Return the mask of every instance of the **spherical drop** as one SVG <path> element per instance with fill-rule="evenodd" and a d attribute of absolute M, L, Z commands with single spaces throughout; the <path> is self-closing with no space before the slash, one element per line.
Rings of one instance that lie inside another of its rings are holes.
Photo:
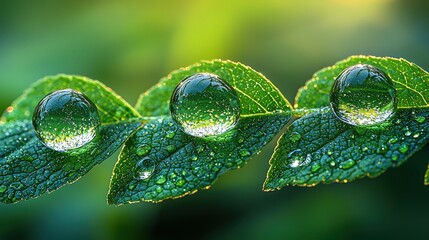
<path fill-rule="evenodd" d="M 181 129 L 188 134 L 197 137 L 207 137 L 214 136 L 225 133 L 235 127 L 239 120 L 240 114 L 240 103 L 237 94 L 233 88 L 218 76 L 210 73 L 199 73 L 183 79 L 175 89 L 170 100 L 170 109 L 172 118 Z"/>
<path fill-rule="evenodd" d="M 332 87 L 330 94 L 330 105 L 335 115 L 342 121 L 348 124 L 359 126 L 365 126 L 377 124 L 384 122 L 391 118 L 394 114 L 396 110 L 397 104 L 396 92 L 392 80 L 383 72 L 379 69 L 373 66 L 365 64 L 358 64 L 347 68 L 337 77 Z"/>
<path fill-rule="evenodd" d="M 65 89 L 52 92 L 43 98 L 36 107 L 33 116 L 33 125 L 37 136 L 42 142 L 46 146 L 52 149 L 60 152 L 64 152 L 82 147 L 94 139 L 98 131 L 100 124 L 100 118 L 96 106 L 86 96 L 79 92 L 71 89 Z"/>

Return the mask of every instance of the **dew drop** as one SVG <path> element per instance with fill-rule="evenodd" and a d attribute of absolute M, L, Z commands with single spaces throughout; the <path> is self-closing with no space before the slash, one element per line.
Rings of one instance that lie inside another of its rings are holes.
<path fill-rule="evenodd" d="M 376 124 L 384 122 L 393 116 L 396 110 L 397 103 L 396 92 L 391 79 L 383 72 L 379 69 L 373 66 L 365 64 L 358 64 L 347 68 L 337 77 L 332 87 L 330 94 L 330 99 L 331 107 L 335 115 L 342 121 L 348 124 L 359 126 L 364 126 Z"/>
<path fill-rule="evenodd" d="M 160 176 L 156 181 L 157 184 L 164 184 L 166 182 L 166 178 L 164 176 Z"/>
<path fill-rule="evenodd" d="M 175 132 L 174 131 L 171 131 L 167 132 L 166 137 L 170 139 L 171 139 L 175 136 Z"/>
<path fill-rule="evenodd" d="M 290 135 L 290 139 L 292 142 L 296 142 L 300 140 L 301 138 L 301 134 L 297 132 L 292 132 L 291 137 Z"/>
<path fill-rule="evenodd" d="M 187 182 L 183 179 L 179 179 L 176 183 L 176 186 L 181 187 Z"/>
<path fill-rule="evenodd" d="M 318 163 L 314 163 L 311 168 L 311 172 L 313 172 L 313 173 L 318 171 L 321 167 L 322 166 Z"/>
<path fill-rule="evenodd" d="M 294 168 L 302 166 L 307 164 L 311 162 L 311 156 L 312 155 L 308 154 L 305 156 L 301 149 L 296 149 L 288 154 L 288 156 L 286 162 L 289 166 L 290 167 Z"/>
<path fill-rule="evenodd" d="M 100 124 L 100 118 L 96 106 L 86 96 L 79 92 L 71 89 L 65 89 L 52 92 L 43 98 L 38 104 L 35 109 L 32 122 L 37 136 L 45 146 L 57 151 L 64 152 L 84 146 L 94 139 L 98 131 Z"/>
<path fill-rule="evenodd" d="M 419 123 L 424 123 L 426 119 L 425 118 L 424 116 L 418 116 L 414 118 L 415 121 Z"/>
<path fill-rule="evenodd" d="M 408 145 L 404 144 L 400 146 L 398 150 L 403 154 L 407 153 L 407 152 L 409 149 Z"/>
<path fill-rule="evenodd" d="M 413 136 L 413 138 L 418 138 L 420 135 L 419 131 L 418 133 L 417 131 Z"/>
<path fill-rule="evenodd" d="M 352 159 L 350 159 L 346 160 L 347 161 L 341 163 L 340 166 L 340 168 L 344 169 L 348 169 L 354 166 L 356 162 Z"/>
<path fill-rule="evenodd" d="M 166 145 L 166 150 L 170 153 L 174 153 L 172 152 L 176 151 L 176 146 L 174 145 L 168 145 L 167 147 Z"/>
<path fill-rule="evenodd" d="M 137 146 L 136 152 L 138 155 L 142 157 L 147 155 L 151 149 L 152 148 L 148 145 L 144 144 L 145 145 L 142 145 L 138 147 Z"/>
<path fill-rule="evenodd" d="M 389 149 L 387 146 L 388 145 L 383 144 L 382 145 L 378 147 L 377 152 L 377 153 L 382 154 L 386 153 Z"/>
<path fill-rule="evenodd" d="M 393 137 L 389 139 L 388 142 L 388 143 L 393 144 L 397 142 L 398 142 L 398 138 L 397 137 Z"/>
<path fill-rule="evenodd" d="M 399 157 L 398 155 L 392 155 L 391 158 L 392 161 L 397 161 Z"/>
<path fill-rule="evenodd" d="M 181 129 L 188 134 L 197 137 L 209 137 L 225 133 L 235 127 L 239 120 L 240 112 L 240 104 L 237 94 L 233 88 L 218 76 L 210 73 L 198 73 L 186 78 L 180 82 L 173 92 L 170 101 L 170 109 L 172 118 Z"/>
<path fill-rule="evenodd" d="M 412 134 L 411 131 L 407 130 L 408 131 L 405 131 L 404 135 L 406 136 L 410 136 Z"/>
<path fill-rule="evenodd" d="M 239 152 L 240 156 L 244 157 L 252 155 L 250 154 L 252 153 L 248 150 L 244 149 L 245 150 L 242 150 Z"/>
<path fill-rule="evenodd" d="M 148 157 L 146 157 L 137 162 L 136 167 L 135 178 L 140 180 L 144 180 L 150 178 L 155 170 L 156 166 L 156 162 Z"/>

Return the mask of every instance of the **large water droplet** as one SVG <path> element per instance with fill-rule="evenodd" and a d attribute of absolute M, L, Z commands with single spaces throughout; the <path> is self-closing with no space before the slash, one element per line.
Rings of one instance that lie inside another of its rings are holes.
<path fill-rule="evenodd" d="M 311 162 L 311 156 L 310 154 L 304 155 L 304 154 L 301 149 L 296 149 L 288 154 L 286 162 L 289 166 L 289 167 L 293 168 L 300 167 L 306 165 Z"/>
<path fill-rule="evenodd" d="M 48 147 L 57 151 L 63 152 L 82 147 L 94 139 L 98 131 L 100 124 L 100 118 L 96 106 L 86 96 L 79 92 L 71 89 L 65 89 L 52 92 L 43 98 L 36 107 L 33 116 L 33 124 L 37 137 Z"/>
<path fill-rule="evenodd" d="M 144 180 L 150 178 L 155 170 L 156 166 L 156 162 L 148 157 L 145 157 L 137 162 L 136 167 L 135 178 L 140 180 Z"/>
<path fill-rule="evenodd" d="M 208 73 L 199 73 L 183 79 L 175 89 L 170 100 L 170 110 L 173 119 L 184 132 L 195 137 L 206 137 L 213 136 L 224 133 L 232 129 L 238 122 L 240 114 L 240 105 L 238 97 L 234 89 L 228 84 L 216 75 Z"/>
<path fill-rule="evenodd" d="M 397 104 L 396 92 L 391 79 L 383 72 L 377 68 L 366 64 L 357 64 L 346 69 L 338 76 L 333 85 L 330 94 L 331 107 L 336 116 L 342 121 L 349 124 L 357 126 L 373 125 L 384 122 L 393 116 L 395 112 Z"/>

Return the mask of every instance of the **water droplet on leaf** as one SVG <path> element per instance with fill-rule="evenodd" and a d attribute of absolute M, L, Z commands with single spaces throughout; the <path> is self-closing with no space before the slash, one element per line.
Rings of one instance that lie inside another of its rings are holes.
<path fill-rule="evenodd" d="M 347 68 L 338 76 L 333 85 L 330 94 L 331 107 L 336 116 L 345 123 L 357 126 L 363 126 L 376 124 L 384 122 L 393 116 L 396 110 L 397 103 L 396 92 L 391 79 L 383 72 L 377 68 L 366 64 L 358 64 Z"/>
<path fill-rule="evenodd" d="M 340 166 L 340 168 L 344 169 L 348 169 L 354 166 L 356 162 L 352 159 L 350 159 L 346 160 L 347 161 L 341 163 Z"/>
<path fill-rule="evenodd" d="M 301 138 L 301 134 L 297 132 L 292 132 L 290 138 L 292 142 L 296 142 L 300 140 Z"/>
<path fill-rule="evenodd" d="M 403 154 L 405 154 L 409 149 L 408 145 L 404 144 L 400 146 L 398 150 Z"/>
<path fill-rule="evenodd" d="M 169 131 L 166 135 L 167 138 L 171 139 L 175 136 L 175 132 L 173 131 Z"/>
<path fill-rule="evenodd" d="M 405 131 L 404 135 L 406 136 L 410 136 L 412 134 L 411 131 L 407 130 L 408 131 Z"/>
<path fill-rule="evenodd" d="M 144 144 L 145 145 L 142 145 L 138 147 L 137 146 L 136 152 L 138 155 L 142 157 L 147 155 L 151 149 L 152 148 L 148 145 Z"/>
<path fill-rule="evenodd" d="M 136 167 L 135 179 L 144 180 L 150 178 L 154 171 L 155 171 L 156 165 L 155 161 L 151 159 L 148 157 L 146 157 L 137 162 Z"/>
<path fill-rule="evenodd" d="M 294 168 L 302 166 L 307 164 L 311 162 L 311 156 L 312 155 L 308 154 L 305 156 L 301 149 L 297 149 L 289 153 L 286 162 L 290 167 Z"/>
<path fill-rule="evenodd" d="M 169 153 L 173 153 L 176 149 L 176 146 L 174 145 L 168 145 L 167 147 L 166 145 L 166 149 Z"/>
<path fill-rule="evenodd" d="M 228 84 L 216 75 L 208 73 L 199 73 L 183 79 L 175 89 L 170 100 L 170 109 L 172 118 L 183 131 L 188 134 L 197 137 L 206 137 L 218 135 L 226 132 L 235 127 L 239 120 L 240 112 L 240 105 L 238 97 L 234 89 Z"/>
<path fill-rule="evenodd" d="M 313 172 L 313 173 L 318 171 L 321 167 L 322 166 L 318 163 L 314 163 L 311 168 L 311 172 Z"/>
<path fill-rule="evenodd" d="M 65 89 L 56 91 L 49 94 L 40 101 L 35 109 L 33 116 L 33 124 L 37 137 L 41 140 L 43 144 L 52 149 L 58 151 L 63 152 L 82 147 L 90 142 L 97 134 L 100 123 L 100 118 L 96 106 L 86 96 L 81 93 L 71 89 Z"/>
<path fill-rule="evenodd" d="M 164 184 L 166 182 L 166 178 L 164 176 L 160 176 L 156 181 L 157 184 Z"/>
<path fill-rule="evenodd" d="M 388 142 L 388 143 L 393 144 L 397 142 L 398 142 L 398 138 L 397 137 L 393 137 L 389 139 Z"/>
<path fill-rule="evenodd" d="M 247 150 L 243 149 L 245 150 L 240 150 L 239 155 L 240 153 L 240 156 L 244 157 L 252 155 L 251 154 L 251 152 Z"/>
<path fill-rule="evenodd" d="M 415 121 L 419 123 L 424 123 L 425 121 L 425 117 L 423 116 L 418 116 L 414 118 Z"/>

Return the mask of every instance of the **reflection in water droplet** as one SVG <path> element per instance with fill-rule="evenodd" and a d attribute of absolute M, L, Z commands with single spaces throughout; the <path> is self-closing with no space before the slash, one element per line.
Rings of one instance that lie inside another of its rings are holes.
<path fill-rule="evenodd" d="M 33 116 L 33 125 L 38 138 L 42 141 L 43 144 L 52 149 L 58 151 L 63 152 L 82 147 L 90 142 L 97 134 L 100 123 L 100 118 L 96 106 L 86 96 L 81 93 L 71 89 L 65 89 L 56 91 L 49 94 L 40 101 L 36 107 Z"/>
<path fill-rule="evenodd" d="M 420 135 L 419 131 L 418 133 L 417 131 L 413 136 L 413 138 L 418 138 Z"/>
<path fill-rule="evenodd" d="M 405 131 L 404 135 L 406 136 L 410 136 L 412 134 L 411 131 L 407 130 L 408 131 Z"/>
<path fill-rule="evenodd" d="M 183 131 L 188 134 L 197 137 L 206 137 L 218 135 L 226 132 L 235 127 L 239 120 L 240 112 L 240 103 L 236 92 L 232 87 L 216 75 L 208 73 L 199 73 L 183 79 L 175 89 L 170 100 L 170 109 L 172 118 Z"/>
<path fill-rule="evenodd" d="M 344 169 L 348 169 L 354 166 L 356 162 L 354 160 L 350 159 L 349 159 L 345 161 L 340 164 L 340 168 Z"/>
<path fill-rule="evenodd" d="M 376 124 L 384 122 L 393 116 L 396 110 L 397 103 L 396 92 L 391 79 L 382 71 L 370 65 L 364 64 L 357 64 L 346 69 L 338 76 L 333 85 L 330 94 L 331 107 L 336 116 L 345 123 L 357 126 L 363 126 Z"/>
<path fill-rule="evenodd" d="M 148 157 L 145 157 L 137 162 L 136 167 L 135 178 L 140 180 L 144 180 L 150 178 L 155 170 L 156 166 L 156 162 Z"/>

